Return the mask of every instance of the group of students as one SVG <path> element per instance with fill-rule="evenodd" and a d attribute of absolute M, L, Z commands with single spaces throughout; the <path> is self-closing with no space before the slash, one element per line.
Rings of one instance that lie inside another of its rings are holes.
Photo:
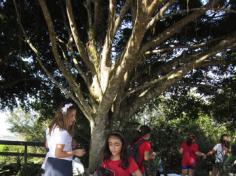
<path fill-rule="evenodd" d="M 201 157 L 205 159 L 209 156 L 214 155 L 214 162 L 212 170 L 212 176 L 220 176 L 220 172 L 222 165 L 224 161 L 224 157 L 230 152 L 230 139 L 228 135 L 227 134 L 223 134 L 220 139 L 219 143 L 218 143 L 214 146 L 212 150 L 211 150 L 206 154 L 199 151 L 199 147 L 197 143 L 196 142 L 196 138 L 193 134 L 189 134 L 187 137 L 186 141 L 181 144 L 179 151 L 182 155 L 182 163 L 181 161 L 182 168 L 182 176 L 193 176 L 194 174 L 194 170 L 197 164 L 197 156 Z"/>
<path fill-rule="evenodd" d="M 129 148 L 127 145 L 124 136 L 119 132 L 112 132 L 107 136 L 103 150 L 103 153 L 100 165 L 95 172 L 94 175 L 103 176 L 101 175 L 126 176 L 132 175 L 135 176 L 141 176 L 154 175 L 150 169 L 150 161 L 156 157 L 152 152 L 151 144 L 149 140 L 151 133 L 151 129 L 147 126 L 141 126 L 139 129 L 139 136 Z M 76 118 L 76 107 L 72 104 L 66 104 L 59 108 L 55 114 L 55 117 L 49 126 L 46 132 L 46 147 L 49 149 L 42 167 L 44 171 L 44 176 L 72 176 L 72 160 L 74 156 L 81 157 L 85 155 L 86 151 L 83 149 L 73 149 L 72 145 L 73 141 L 72 137 L 74 133 L 74 129 Z M 182 174 L 183 176 L 187 175 L 192 176 L 196 163 L 196 155 L 206 158 L 206 156 L 215 154 L 217 156 L 217 160 L 221 161 L 222 157 L 228 152 L 228 136 L 226 135 L 222 136 L 220 143 L 215 146 L 211 151 L 206 154 L 200 152 L 194 136 L 195 135 L 189 134 L 186 141 L 181 144 L 179 151 L 182 155 Z M 138 158 L 134 156 L 132 152 L 135 149 L 131 147 L 137 147 Z M 219 175 L 216 165 L 213 169 L 213 176 Z"/>
<path fill-rule="evenodd" d="M 56 111 L 55 116 L 49 127 L 46 131 L 46 147 L 48 150 L 42 168 L 44 171 L 43 176 L 72 176 L 72 160 L 74 156 L 81 157 L 85 155 L 86 151 L 83 149 L 73 149 L 73 141 L 72 137 L 74 133 L 74 129 L 76 118 L 76 107 L 72 104 L 68 103 L 61 107 Z M 140 176 L 144 175 L 144 169 L 145 161 L 150 159 L 151 155 L 151 145 L 148 141 L 151 132 L 150 128 L 146 126 L 142 126 L 140 129 L 141 138 L 136 141 L 144 140 L 139 146 L 139 155 L 141 156 L 137 162 L 128 154 L 128 148 L 126 144 L 125 140 L 123 136 L 120 132 L 113 132 L 109 134 L 106 140 L 103 153 L 103 158 L 101 161 L 100 167 L 95 171 L 94 175 L 104 174 L 101 168 L 109 170 L 111 175 L 120 176 L 129 176 L 131 173 L 135 176 Z"/>

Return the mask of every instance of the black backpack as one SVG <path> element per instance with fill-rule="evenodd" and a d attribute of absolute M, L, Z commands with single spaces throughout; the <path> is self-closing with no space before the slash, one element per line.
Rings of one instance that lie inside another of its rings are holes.
<path fill-rule="evenodd" d="M 138 165 L 140 167 L 142 163 L 139 163 L 140 156 L 139 155 L 139 146 L 145 142 L 145 141 L 144 139 L 140 139 L 128 147 L 128 151 L 130 156 L 132 156 L 135 161 Z"/>

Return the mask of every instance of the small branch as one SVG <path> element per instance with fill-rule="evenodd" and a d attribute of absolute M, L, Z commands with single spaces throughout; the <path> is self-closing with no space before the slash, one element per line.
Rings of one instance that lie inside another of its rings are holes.
<path fill-rule="evenodd" d="M 152 55 L 164 53 L 172 51 L 175 49 L 197 49 L 204 46 L 208 45 L 208 43 L 202 43 L 198 44 L 190 46 L 186 45 L 181 45 L 183 46 L 179 45 L 175 46 L 166 48 L 155 49 L 151 51 L 147 51 L 146 50 L 145 55 L 150 55 L 148 56 Z"/>
<path fill-rule="evenodd" d="M 152 0 L 151 4 L 148 6 L 147 11 L 148 16 L 152 16 L 152 15 L 155 11 L 157 7 L 160 2 L 159 1 L 161 0 Z"/>
<path fill-rule="evenodd" d="M 156 17 L 153 17 L 151 21 L 149 23 L 146 28 L 147 28 L 147 30 L 153 27 L 155 23 L 159 20 L 164 16 L 164 12 L 173 4 L 177 1 L 173 0 L 169 0 L 159 11 L 155 16 Z"/>
<path fill-rule="evenodd" d="M 7 57 L 3 58 L 0 58 L 0 66 L 4 64 L 8 59 Z"/>
<path fill-rule="evenodd" d="M 89 81 L 87 80 L 89 80 L 85 74 L 81 69 L 82 68 L 79 68 L 78 62 L 76 58 L 72 58 L 72 60 L 80 76 L 81 76 L 85 83 L 88 88 L 90 85 Z M 63 58 L 65 58 L 65 61 L 68 65 L 69 63 L 69 59 L 66 54 L 62 47 L 59 45 L 59 49 L 60 48 L 63 55 Z"/>
<path fill-rule="evenodd" d="M 101 69 L 102 71 L 102 67 L 106 66 L 107 67 L 111 66 L 110 65 L 110 54 L 112 45 L 112 41 L 114 36 L 113 34 L 115 22 L 115 12 L 116 0 L 109 0 L 109 14 L 108 25 L 107 34 L 105 38 L 105 41 L 103 47 L 101 62 Z"/>
<path fill-rule="evenodd" d="M 126 0 L 125 3 L 120 12 L 120 15 L 116 18 L 113 32 L 113 38 L 118 28 L 119 27 L 122 20 L 127 12 L 131 5 L 131 1 L 133 0 Z"/>

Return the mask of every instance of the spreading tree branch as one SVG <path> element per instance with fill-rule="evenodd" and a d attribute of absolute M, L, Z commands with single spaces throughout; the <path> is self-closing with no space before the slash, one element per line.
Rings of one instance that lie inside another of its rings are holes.
<path fill-rule="evenodd" d="M 172 36 L 179 32 L 183 27 L 206 12 L 206 10 L 208 7 L 212 7 L 214 5 L 219 1 L 217 0 L 211 0 L 211 1 L 202 8 L 201 8 L 197 11 L 195 11 L 191 13 L 187 16 L 174 24 L 170 27 L 168 28 L 152 40 L 147 42 L 148 43 L 144 44 L 142 48 L 140 53 L 144 53 L 152 48 L 154 48 L 162 43 Z"/>
<path fill-rule="evenodd" d="M 124 51 L 112 72 L 111 73 L 111 77 L 109 80 L 108 86 L 105 92 L 102 100 L 99 106 L 98 111 L 98 117 L 102 116 L 108 112 L 117 94 L 118 89 L 120 82 L 121 84 L 124 78 L 124 74 L 136 66 L 137 62 L 137 61 L 136 57 L 139 50 L 140 45 L 143 39 L 145 32 L 145 27 L 148 22 L 148 18 L 146 13 L 145 15 L 145 9 L 144 9 L 142 1 L 137 1 L 137 11 L 135 23 L 131 35 Z"/>
<path fill-rule="evenodd" d="M 236 39 L 234 36 L 236 36 L 236 32 L 232 33 L 233 34 L 228 35 L 221 41 L 219 43 L 200 54 L 189 57 L 189 61 L 181 66 L 172 71 L 164 76 L 160 78 L 157 78 L 153 80 L 148 83 L 144 84 L 142 88 L 141 87 L 135 92 L 133 92 L 137 98 L 135 98 L 133 102 L 130 105 L 131 109 L 129 111 L 129 115 L 132 115 L 139 108 L 145 103 L 149 101 L 154 97 L 159 95 L 172 85 L 178 81 L 191 70 L 194 68 L 196 68 L 200 67 L 205 64 L 208 60 L 208 58 L 227 48 L 235 47 Z M 137 93 L 138 91 L 138 95 L 137 97 Z"/>
<path fill-rule="evenodd" d="M 38 1 L 43 12 L 44 17 L 48 28 L 49 33 L 49 37 L 52 44 L 52 51 L 56 62 L 58 66 L 58 67 L 63 74 L 65 78 L 69 84 L 75 95 L 83 106 L 83 108 L 87 110 L 87 111 L 90 115 L 91 118 L 93 112 L 90 106 L 86 101 L 80 89 L 80 87 L 76 82 L 73 77 L 68 71 L 65 67 L 62 61 L 59 53 L 57 48 L 57 44 L 56 35 L 51 17 L 46 4 L 45 1 L 46 0 L 38 0 Z"/>

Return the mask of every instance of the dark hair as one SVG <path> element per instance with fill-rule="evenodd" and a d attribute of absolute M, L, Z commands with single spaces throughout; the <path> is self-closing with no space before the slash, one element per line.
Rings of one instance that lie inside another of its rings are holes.
<path fill-rule="evenodd" d="M 138 132 L 140 137 L 141 137 L 147 134 L 151 133 L 151 128 L 150 127 L 146 125 L 142 125 L 141 127 L 140 125 Z"/>
<path fill-rule="evenodd" d="M 76 106 L 72 104 L 66 104 L 63 106 L 64 105 L 59 106 L 59 107 L 55 113 L 54 119 L 52 121 L 49 126 L 49 133 L 50 135 L 52 131 L 56 126 L 60 128 L 58 129 L 62 129 L 68 131 L 68 132 L 72 137 L 74 133 L 74 128 L 75 124 L 74 124 L 71 126 L 67 127 L 65 123 L 65 119 L 69 112 L 73 111 L 71 110 L 76 110 Z M 68 107 L 68 108 L 66 107 L 67 105 Z M 63 110 L 64 107 L 64 112 Z"/>
<path fill-rule="evenodd" d="M 105 162 L 109 160 L 110 160 L 112 154 L 111 153 L 109 148 L 109 144 L 108 142 L 109 138 L 113 136 L 118 138 L 118 140 L 119 138 L 122 144 L 120 156 L 121 160 L 121 167 L 124 169 L 128 168 L 129 164 L 128 158 L 129 158 L 127 150 L 127 146 L 125 140 L 123 136 L 120 132 L 116 131 L 114 132 L 113 132 L 109 134 L 108 135 L 106 139 L 103 151 L 103 161 L 105 161 Z"/>
<path fill-rule="evenodd" d="M 190 133 L 189 133 L 186 140 L 187 145 L 189 146 L 194 142 L 195 138 L 196 138 L 194 134 Z"/>
<path fill-rule="evenodd" d="M 220 138 L 220 141 L 218 141 L 226 147 L 229 148 L 230 147 L 230 143 L 229 140 L 228 140 L 224 138 L 229 136 L 226 134 L 222 134 Z"/>

